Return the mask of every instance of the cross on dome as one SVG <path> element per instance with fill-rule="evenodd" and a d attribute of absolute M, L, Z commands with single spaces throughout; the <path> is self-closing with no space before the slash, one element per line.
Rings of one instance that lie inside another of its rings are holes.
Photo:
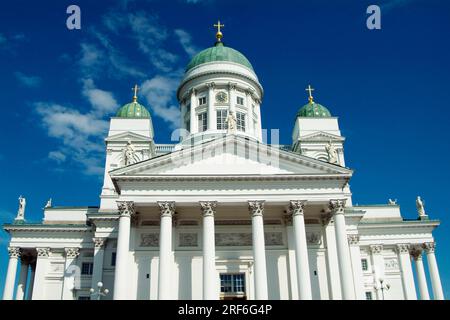
<path fill-rule="evenodd" d="M 131 89 L 134 91 L 133 102 L 137 102 L 137 93 L 140 89 L 136 83 L 135 86 Z"/>
<path fill-rule="evenodd" d="M 218 20 L 218 23 L 213 25 L 213 26 L 217 28 L 216 38 L 218 42 L 221 42 L 221 40 L 223 36 L 222 32 L 221 31 L 221 27 L 224 27 L 225 25 L 220 23 L 220 20 Z"/>
<path fill-rule="evenodd" d="M 309 92 L 309 97 L 308 99 L 311 104 L 313 101 L 312 91 L 316 90 L 310 86 L 312 85 L 308 85 L 308 87 L 304 90 Z"/>

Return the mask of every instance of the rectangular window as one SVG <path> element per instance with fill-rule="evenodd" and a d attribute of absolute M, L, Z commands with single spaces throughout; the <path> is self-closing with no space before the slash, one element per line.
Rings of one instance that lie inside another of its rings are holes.
<path fill-rule="evenodd" d="M 239 274 L 221 274 L 220 276 L 221 290 L 222 293 L 233 294 L 244 294 L 245 292 L 245 274 L 241 273 Z"/>
<path fill-rule="evenodd" d="M 373 300 L 372 297 L 372 292 L 365 292 L 366 300 Z"/>
<path fill-rule="evenodd" d="M 224 109 L 220 110 L 217 110 L 217 129 L 220 130 L 225 130 L 226 128 L 226 122 L 228 111 Z"/>
<path fill-rule="evenodd" d="M 237 104 L 240 105 L 244 105 L 244 98 L 240 97 L 237 97 Z"/>
<path fill-rule="evenodd" d="M 206 97 L 203 97 L 199 98 L 199 106 L 207 104 L 206 103 Z"/>
<path fill-rule="evenodd" d="M 116 252 L 112 252 L 111 257 L 111 266 L 115 266 L 116 264 Z"/>
<path fill-rule="evenodd" d="M 198 114 L 198 126 L 199 132 L 202 132 L 207 130 L 207 113 L 205 112 Z"/>
<path fill-rule="evenodd" d="M 362 270 L 365 271 L 369 270 L 368 269 L 368 263 L 367 259 L 361 259 Z"/>
<path fill-rule="evenodd" d="M 91 262 L 84 262 L 82 263 L 81 274 L 84 275 L 92 275 L 93 271 L 93 263 Z"/>
<path fill-rule="evenodd" d="M 236 114 L 237 130 L 245 132 L 246 128 L 245 127 L 245 114 L 240 112 L 237 112 Z"/>

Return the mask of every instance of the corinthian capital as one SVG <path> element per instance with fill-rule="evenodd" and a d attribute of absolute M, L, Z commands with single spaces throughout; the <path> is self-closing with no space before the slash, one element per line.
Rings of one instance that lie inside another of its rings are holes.
<path fill-rule="evenodd" d="M 210 82 L 206 84 L 207 87 L 211 89 L 213 89 L 215 87 L 215 83 L 214 82 Z"/>
<path fill-rule="evenodd" d="M 396 248 L 398 253 L 401 254 L 409 253 L 410 247 L 410 245 L 408 244 L 397 244 Z"/>
<path fill-rule="evenodd" d="M 254 200 L 252 201 L 248 201 L 248 205 L 251 216 L 262 216 L 264 212 L 264 205 L 265 201 L 263 200 Z"/>
<path fill-rule="evenodd" d="M 21 255 L 21 249 L 17 247 L 9 247 L 8 249 L 9 257 L 12 258 L 19 258 Z"/>
<path fill-rule="evenodd" d="M 174 215 L 175 211 L 175 202 L 173 201 L 158 201 L 157 203 L 160 209 L 160 213 L 161 217 L 171 217 Z"/>
<path fill-rule="evenodd" d="M 383 250 L 383 245 L 371 245 L 370 248 L 371 253 L 374 254 L 381 254 L 381 253 Z"/>
<path fill-rule="evenodd" d="M 65 254 L 66 258 L 74 259 L 78 257 L 80 253 L 80 248 L 65 248 Z"/>
<path fill-rule="evenodd" d="M 214 216 L 215 212 L 216 212 L 217 202 L 215 201 L 200 201 L 199 203 L 201 207 L 203 217 L 210 216 Z"/>
<path fill-rule="evenodd" d="M 107 238 L 94 237 L 93 239 L 94 245 L 94 247 L 99 249 L 103 247 L 106 243 Z"/>
<path fill-rule="evenodd" d="M 290 203 L 289 208 L 290 214 L 294 216 L 297 215 L 303 215 L 304 213 L 304 208 L 307 201 L 305 200 L 291 200 Z"/>
<path fill-rule="evenodd" d="M 338 214 L 344 214 L 344 210 L 346 202 L 346 199 L 338 199 L 334 200 L 334 199 L 329 201 L 329 209 L 333 215 Z"/>
<path fill-rule="evenodd" d="M 414 245 L 410 247 L 410 254 L 413 258 L 413 259 L 417 261 L 422 259 L 422 253 L 423 249 L 421 245 Z"/>
<path fill-rule="evenodd" d="M 425 251 L 427 254 L 430 253 L 434 253 L 435 249 L 435 242 L 427 242 L 429 243 L 424 243 L 422 246 Z"/>
<path fill-rule="evenodd" d="M 50 253 L 50 248 L 36 248 L 38 258 L 39 257 L 49 257 Z"/>
<path fill-rule="evenodd" d="M 120 216 L 125 216 L 130 217 L 135 213 L 134 202 L 132 201 L 116 201 L 117 203 L 118 208 Z"/>
<path fill-rule="evenodd" d="M 230 90 L 235 90 L 237 85 L 237 83 L 235 83 L 229 82 L 228 85 Z"/>
<path fill-rule="evenodd" d="M 352 234 L 347 236 L 349 244 L 352 245 L 358 245 L 359 241 L 359 235 Z"/>

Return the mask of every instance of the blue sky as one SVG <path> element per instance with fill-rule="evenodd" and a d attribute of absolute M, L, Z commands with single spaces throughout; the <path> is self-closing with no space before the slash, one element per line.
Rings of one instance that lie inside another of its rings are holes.
<path fill-rule="evenodd" d="M 239 1 L 235 0 L 111 1 L 16 1 L 2 3 L 0 14 L 0 94 L 1 107 L 0 128 L 0 223 L 10 222 L 16 214 L 19 194 L 27 198 L 26 219 L 40 222 L 44 203 L 52 196 L 54 205 L 98 205 L 103 171 L 104 151 L 103 139 L 107 130 L 109 117 L 122 105 L 132 100 L 131 87 L 137 82 L 142 88 L 139 99 L 152 113 L 157 143 L 169 143 L 171 130 L 177 126 L 178 111 L 175 90 L 191 55 L 215 43 L 213 25 L 219 17 L 224 24 L 224 43 L 245 54 L 253 65 L 265 90 L 262 112 L 263 128 L 280 128 L 280 143 L 290 144 L 295 112 L 308 101 L 304 89 L 310 82 L 315 89 L 315 100 L 328 107 L 332 114 L 339 117 L 342 133 L 347 138 L 345 148 L 347 165 L 356 171 L 351 183 L 355 204 L 387 203 L 388 198 L 398 199 L 404 218 L 416 218 L 415 197 L 421 194 L 431 219 L 441 219 L 442 224 L 435 233 L 437 244 L 436 252 L 446 296 L 450 297 L 450 262 L 443 259 L 450 251 L 450 233 L 447 203 L 449 196 L 450 169 L 447 164 L 450 157 L 449 131 L 450 73 L 450 4 L 442 1 L 402 0 L 366 1 Z M 76 3 L 81 9 L 81 30 L 67 30 L 66 25 L 66 7 Z M 381 5 L 381 30 L 368 30 L 366 8 L 371 4 Z M 7 233 L 0 232 L 0 288 L 3 289 L 7 260 Z"/>

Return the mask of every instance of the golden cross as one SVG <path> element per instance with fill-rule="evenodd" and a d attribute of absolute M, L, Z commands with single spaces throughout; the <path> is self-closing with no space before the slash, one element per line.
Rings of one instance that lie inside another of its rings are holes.
<path fill-rule="evenodd" d="M 137 100 L 137 93 L 139 90 L 140 89 L 137 85 L 136 83 L 135 85 L 132 89 L 134 92 L 133 102 L 136 102 Z"/>
<path fill-rule="evenodd" d="M 221 27 L 224 27 L 225 25 L 220 23 L 220 20 L 218 20 L 218 23 L 213 25 L 215 27 L 217 27 L 217 31 L 216 36 L 217 39 L 220 43 L 222 36 L 223 38 L 223 35 L 221 31 Z"/>
<path fill-rule="evenodd" d="M 312 102 L 313 100 L 312 91 L 316 90 L 310 86 L 312 85 L 308 85 L 308 86 L 309 87 L 304 90 L 309 92 L 309 101 Z"/>

